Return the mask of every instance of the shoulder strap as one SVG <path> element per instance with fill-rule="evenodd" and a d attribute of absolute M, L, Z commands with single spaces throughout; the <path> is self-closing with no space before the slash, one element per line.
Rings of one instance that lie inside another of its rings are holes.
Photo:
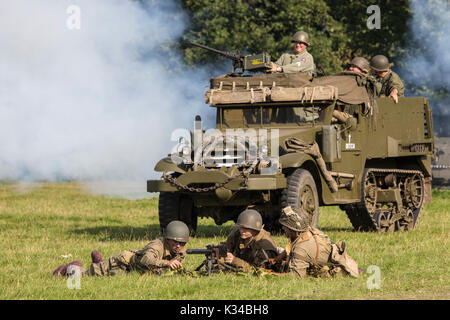
<path fill-rule="evenodd" d="M 316 254 L 315 259 L 316 263 L 318 262 L 319 252 L 319 244 L 317 238 L 318 237 L 314 234 L 313 233 L 313 237 L 315 241 L 316 245 Z"/>

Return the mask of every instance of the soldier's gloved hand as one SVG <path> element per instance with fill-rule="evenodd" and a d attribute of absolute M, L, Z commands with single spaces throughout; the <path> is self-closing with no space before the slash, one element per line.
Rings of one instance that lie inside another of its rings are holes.
<path fill-rule="evenodd" d="M 227 253 L 227 254 L 225 258 L 225 262 L 229 264 L 231 264 L 234 258 L 234 255 L 232 253 L 228 252 Z"/>
<path fill-rule="evenodd" d="M 180 261 L 176 260 L 169 260 L 171 261 L 167 261 L 167 266 L 168 266 L 173 270 L 182 268 L 182 263 Z"/>

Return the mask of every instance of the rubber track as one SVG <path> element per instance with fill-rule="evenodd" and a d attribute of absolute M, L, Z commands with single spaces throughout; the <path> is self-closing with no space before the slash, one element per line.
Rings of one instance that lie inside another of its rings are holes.
<path fill-rule="evenodd" d="M 369 213 L 366 207 L 364 200 L 364 183 L 367 176 L 370 172 L 382 174 L 394 173 L 396 174 L 411 175 L 418 174 L 422 179 L 424 186 L 424 181 L 423 172 L 416 170 L 390 169 L 380 169 L 372 168 L 370 169 L 366 169 L 364 176 L 362 180 L 363 185 L 362 186 L 362 202 L 354 204 L 344 206 L 344 209 L 347 215 L 355 230 L 360 231 L 379 231 L 380 229 L 375 219 L 373 213 Z M 423 207 L 423 200 L 420 207 L 414 211 L 414 215 L 418 215 L 416 222 L 416 227 L 420 217 L 420 213 Z"/>

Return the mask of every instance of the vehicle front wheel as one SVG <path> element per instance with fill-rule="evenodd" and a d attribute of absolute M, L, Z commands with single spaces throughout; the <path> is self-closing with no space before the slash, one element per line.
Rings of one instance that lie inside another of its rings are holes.
<path fill-rule="evenodd" d="M 192 200 L 187 196 L 177 192 L 161 192 L 159 196 L 159 215 L 160 229 L 162 234 L 168 223 L 175 220 L 179 220 L 184 222 L 189 228 L 191 236 L 195 235 L 197 227 L 197 216 L 195 208 Z"/>
<path fill-rule="evenodd" d="M 302 208 L 308 213 L 311 225 L 313 227 L 317 228 L 319 217 L 319 199 L 316 184 L 310 172 L 302 168 L 297 168 L 287 179 L 287 187 L 283 191 L 281 197 L 281 203 L 282 207 L 289 206 L 293 208 Z"/>

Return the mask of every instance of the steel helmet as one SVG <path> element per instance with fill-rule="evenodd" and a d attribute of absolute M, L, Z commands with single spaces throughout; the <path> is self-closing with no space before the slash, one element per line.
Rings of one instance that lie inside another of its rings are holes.
<path fill-rule="evenodd" d="M 281 218 L 280 216 L 279 223 L 282 225 L 292 230 L 299 232 L 304 232 L 308 229 L 309 225 L 309 220 L 303 210 L 303 209 L 299 208 L 295 212 L 289 205 L 282 210 Z"/>
<path fill-rule="evenodd" d="M 309 42 L 309 37 L 307 33 L 303 31 L 297 31 L 293 36 L 291 42 L 300 42 L 304 43 L 308 46 L 310 45 Z"/>
<path fill-rule="evenodd" d="M 171 239 L 180 242 L 188 242 L 189 240 L 189 229 L 185 223 L 181 221 L 172 221 L 166 226 L 164 234 L 164 238 L 169 239 Z"/>
<path fill-rule="evenodd" d="M 370 68 L 369 61 L 363 57 L 355 57 L 351 60 L 350 65 L 353 65 L 357 67 L 363 71 L 367 73 L 368 73 Z"/>
<path fill-rule="evenodd" d="M 251 209 L 247 209 L 240 213 L 240 215 L 239 215 L 236 223 L 238 226 L 258 231 L 259 231 L 263 228 L 262 218 L 259 212 L 255 210 Z"/>
<path fill-rule="evenodd" d="M 390 70 L 389 69 L 390 65 L 389 61 L 387 57 L 383 55 L 377 55 L 373 57 L 370 62 L 370 66 L 373 70 L 381 72 Z"/>

